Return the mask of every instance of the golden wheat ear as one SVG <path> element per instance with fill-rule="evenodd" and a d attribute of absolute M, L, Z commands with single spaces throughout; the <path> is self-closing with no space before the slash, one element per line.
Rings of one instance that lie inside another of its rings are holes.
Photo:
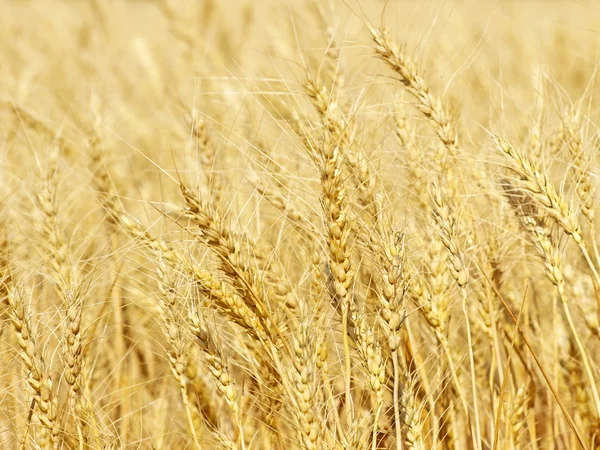
<path fill-rule="evenodd" d="M 30 317 L 25 308 L 21 292 L 15 285 L 8 287 L 9 317 L 17 337 L 18 344 L 20 349 L 19 356 L 26 370 L 26 381 L 32 391 L 33 397 L 32 402 L 33 408 L 42 425 L 47 429 L 50 435 L 51 448 L 58 449 L 60 445 L 60 425 L 58 417 L 58 399 L 50 375 L 48 366 L 32 333 L 30 322 Z"/>

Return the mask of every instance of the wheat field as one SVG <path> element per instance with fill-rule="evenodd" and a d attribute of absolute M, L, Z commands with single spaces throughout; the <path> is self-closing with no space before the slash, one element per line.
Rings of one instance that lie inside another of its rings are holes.
<path fill-rule="evenodd" d="M 599 449 L 600 445 L 600 258 L 596 217 L 599 131 L 600 4 L 592 1 L 192 0 L 5 0 L 0 3 L 0 449 L 47 449 L 426 450 Z"/>

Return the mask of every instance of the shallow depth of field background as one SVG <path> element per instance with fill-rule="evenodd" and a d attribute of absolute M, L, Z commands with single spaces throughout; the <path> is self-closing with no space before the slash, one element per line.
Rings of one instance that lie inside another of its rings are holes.
<path fill-rule="evenodd" d="M 596 220 L 599 130 L 600 5 L 590 1 L 500 1 L 110 0 L 0 1 L 0 449 L 67 449 L 592 449 L 600 447 L 600 294 Z M 370 32 L 382 29 L 427 88 L 419 92 L 382 53 Z"/>

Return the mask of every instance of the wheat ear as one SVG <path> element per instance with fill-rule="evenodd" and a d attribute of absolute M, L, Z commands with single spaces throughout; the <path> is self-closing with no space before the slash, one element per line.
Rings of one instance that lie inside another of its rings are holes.
<path fill-rule="evenodd" d="M 183 255 L 163 240 L 151 236 L 141 224 L 133 217 L 117 206 L 114 202 L 109 201 L 103 204 L 107 211 L 114 221 L 122 226 L 123 230 L 131 237 L 150 249 L 153 255 L 161 259 L 172 268 L 188 275 L 193 283 L 205 294 L 208 304 L 217 308 L 223 315 L 246 331 L 248 335 L 261 342 L 266 342 L 276 338 L 268 334 L 269 329 L 264 328 L 258 316 L 250 309 L 239 295 L 233 291 L 223 282 L 217 279 L 214 274 L 198 265 L 188 257 Z"/>
<path fill-rule="evenodd" d="M 209 330 L 205 321 L 201 314 L 196 307 L 192 307 L 190 312 L 189 323 L 190 330 L 196 339 L 196 343 L 201 351 L 205 362 L 209 369 L 209 373 L 216 385 L 219 392 L 232 412 L 237 428 L 242 448 L 245 448 L 244 437 L 244 431 L 240 416 L 237 388 L 230 374 L 227 362 L 224 354 L 220 349 L 221 345 L 215 339 Z"/>
<path fill-rule="evenodd" d="M 213 250 L 221 262 L 221 268 L 238 290 L 243 293 L 242 297 L 248 307 L 258 318 L 265 329 L 274 329 L 277 335 L 282 336 L 281 331 L 269 308 L 269 302 L 264 287 L 259 278 L 257 269 L 244 255 L 242 249 L 243 244 L 242 238 L 231 231 L 213 208 L 197 199 L 195 195 L 182 185 L 181 190 L 187 205 L 186 214 L 198 228 L 201 232 L 195 234 L 196 238 Z M 280 341 L 284 346 L 288 348 L 286 341 Z"/>
<path fill-rule="evenodd" d="M 350 291 L 354 280 L 355 274 L 351 257 L 351 250 L 349 241 L 351 233 L 351 228 L 348 218 L 349 213 L 342 176 L 343 156 L 343 149 L 338 145 L 346 143 L 346 139 L 340 139 L 346 131 L 344 125 L 334 120 L 328 120 L 327 125 L 330 133 L 334 138 L 332 143 L 324 142 L 320 149 L 321 164 L 319 168 L 321 172 L 321 182 L 328 234 L 329 264 L 333 280 L 333 290 L 335 305 L 341 309 L 343 341 L 345 357 L 346 383 L 346 402 L 350 407 L 351 401 L 350 389 L 351 377 L 351 363 L 348 339 L 348 328 L 349 324 L 356 330 L 357 314 L 357 309 Z M 331 111 L 337 108 L 324 94 L 322 86 L 310 78 L 305 86 L 308 96 L 312 98 L 317 110 L 321 110 L 324 117 L 330 117 Z"/>
<path fill-rule="evenodd" d="M 477 442 L 474 444 L 479 448 L 481 445 L 481 432 L 480 427 L 476 380 L 472 338 L 470 320 L 468 313 L 466 288 L 468 280 L 468 274 L 458 247 L 455 226 L 455 220 L 444 200 L 440 189 L 438 185 L 434 183 L 432 187 L 433 205 L 433 212 L 434 220 L 438 228 L 438 237 L 442 242 L 448 253 L 447 265 L 461 292 L 461 302 L 467 330 L 468 349 L 470 361 L 473 403 L 475 419 L 476 435 Z"/>
<path fill-rule="evenodd" d="M 49 247 L 49 259 L 51 270 L 51 275 L 58 288 L 58 294 L 62 302 L 65 312 L 65 318 L 63 336 L 63 359 L 66 367 L 65 378 L 69 387 L 69 404 L 76 418 L 76 424 L 80 440 L 84 441 L 83 431 L 88 420 L 94 423 L 93 412 L 89 399 L 84 398 L 84 387 L 87 383 L 85 379 L 83 343 L 84 337 L 81 328 L 82 312 L 84 300 L 78 278 L 77 268 L 71 262 L 71 256 L 60 226 L 58 215 L 58 205 L 56 196 L 58 153 L 58 148 L 54 147 L 50 154 L 49 170 L 45 177 L 42 189 L 36 193 L 36 203 L 43 216 L 42 226 L 43 236 Z"/>
<path fill-rule="evenodd" d="M 399 77 L 400 81 L 417 101 L 417 106 L 421 113 L 431 121 L 440 140 L 454 158 L 458 152 L 458 138 L 451 117 L 443 108 L 440 100 L 433 95 L 429 87 L 419 72 L 413 60 L 393 42 L 387 30 L 383 26 L 378 30 L 373 27 L 368 27 L 375 45 L 375 52 Z"/>
<path fill-rule="evenodd" d="M 549 280 L 556 288 L 560 298 L 567 321 L 580 353 L 591 388 L 597 413 L 600 417 L 600 399 L 592 369 L 585 349 L 571 315 L 569 304 L 567 299 L 565 282 L 563 272 L 563 262 L 561 254 L 552 240 L 550 232 L 544 223 L 533 214 L 528 214 L 526 197 L 517 195 L 511 188 L 510 181 L 504 181 L 505 191 L 509 201 L 515 210 L 537 251 L 544 261 L 546 275 Z M 530 190 L 525 190 L 526 195 L 531 195 Z"/>
<path fill-rule="evenodd" d="M 8 289 L 9 317 L 15 331 L 20 349 L 19 356 L 26 369 L 26 379 L 33 392 L 35 403 L 39 411 L 39 420 L 50 433 L 53 448 L 56 450 L 60 447 L 59 438 L 58 400 L 53 390 L 52 381 L 49 375 L 49 371 L 35 339 L 31 332 L 30 319 L 26 312 L 21 294 L 16 287 L 10 285 Z"/>

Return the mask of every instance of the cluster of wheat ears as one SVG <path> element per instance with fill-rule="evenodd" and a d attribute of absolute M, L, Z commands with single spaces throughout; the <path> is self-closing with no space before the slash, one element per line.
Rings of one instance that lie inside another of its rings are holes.
<path fill-rule="evenodd" d="M 575 12 L 574 2 L 472 2 L 420 3 L 219 1 L 46 0 L 35 2 L 6 0 L 0 9 L 0 447 L 6 449 L 430 449 L 600 449 L 600 254 L 597 242 L 595 186 L 598 148 L 597 32 L 588 22 L 598 17 L 593 3 Z"/>

